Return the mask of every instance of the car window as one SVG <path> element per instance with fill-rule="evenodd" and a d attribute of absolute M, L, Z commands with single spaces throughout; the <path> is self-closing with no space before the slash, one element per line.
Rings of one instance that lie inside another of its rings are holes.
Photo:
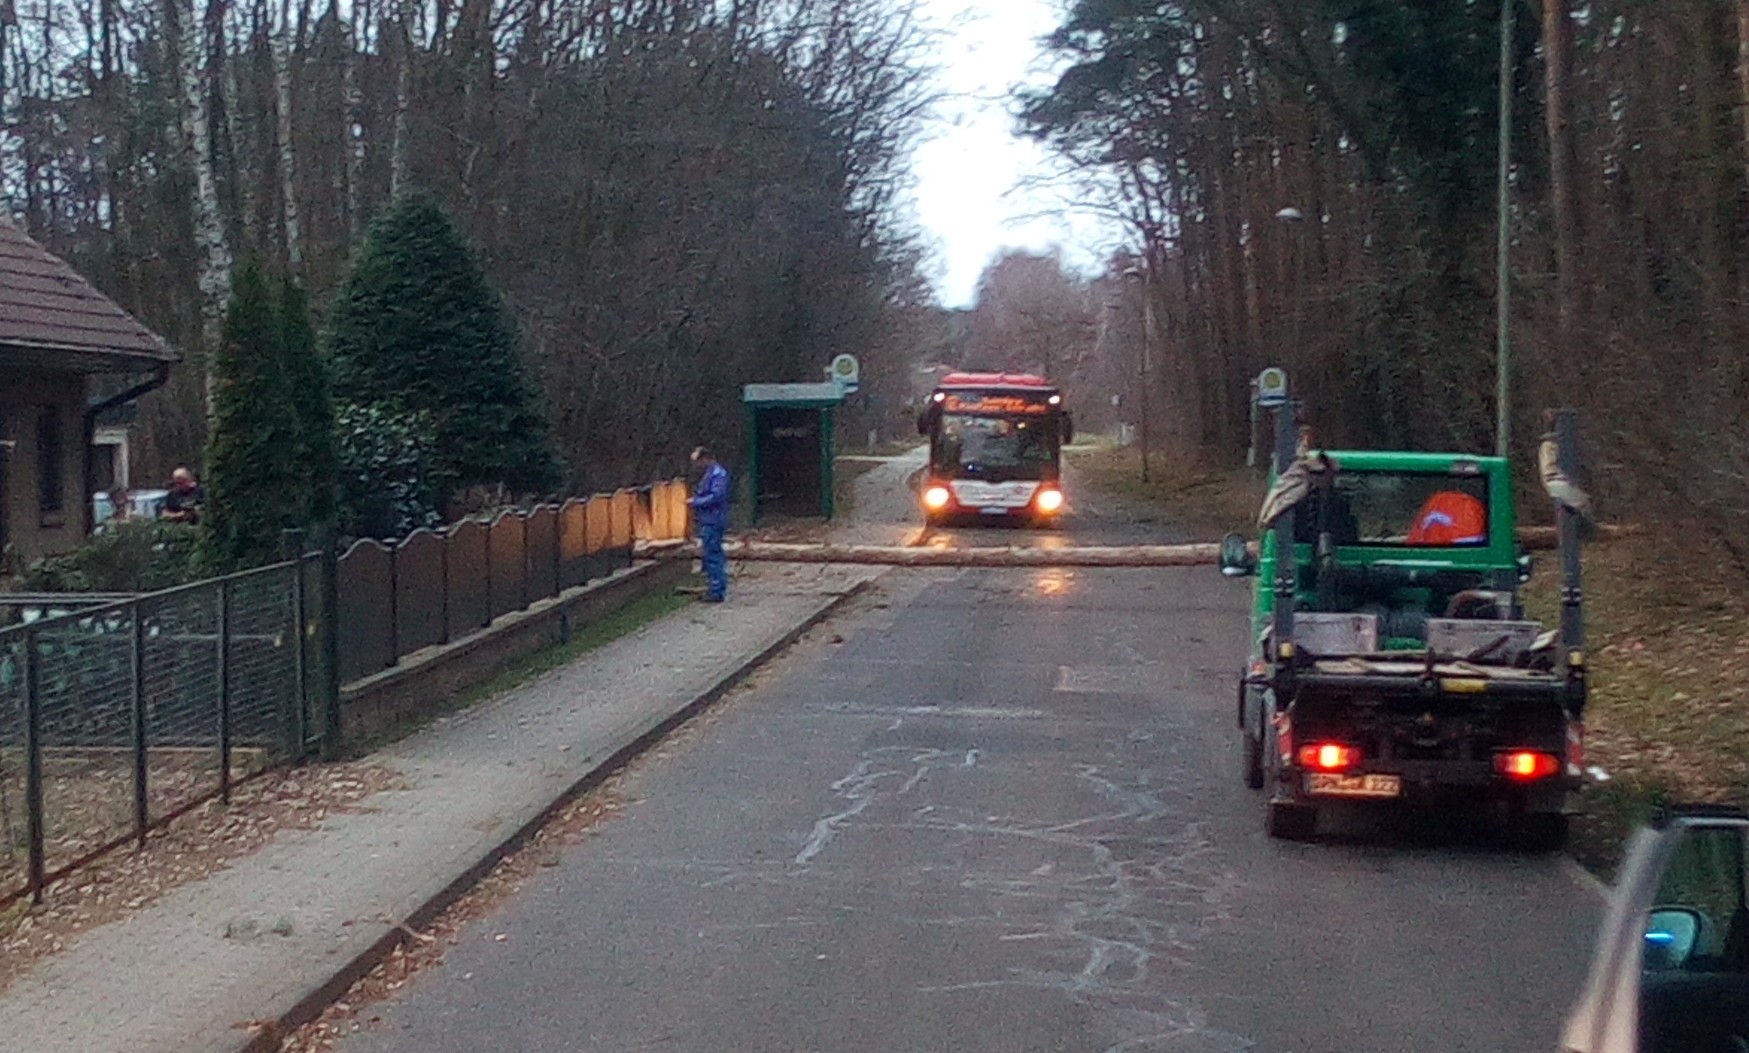
<path fill-rule="evenodd" d="M 1745 840 L 1741 828 L 1697 827 L 1685 831 L 1663 873 L 1651 916 L 1648 920 L 1644 961 L 1648 971 L 1668 970 L 1749 972 L 1749 910 L 1745 909 Z"/>

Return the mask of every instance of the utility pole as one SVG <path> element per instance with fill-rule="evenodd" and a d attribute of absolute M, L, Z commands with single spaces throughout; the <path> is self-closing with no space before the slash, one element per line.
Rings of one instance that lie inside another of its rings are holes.
<path fill-rule="evenodd" d="M 1140 367 L 1140 381 L 1139 404 L 1140 414 L 1141 478 L 1144 483 L 1149 482 L 1151 477 L 1150 462 L 1151 370 L 1152 348 L 1155 338 L 1155 318 L 1152 291 L 1153 266 L 1151 259 L 1145 267 L 1132 266 L 1123 273 L 1126 278 L 1139 283 L 1142 297 L 1144 326 Z"/>
<path fill-rule="evenodd" d="M 1510 454 L 1511 335 L 1510 330 L 1510 249 L 1511 245 L 1510 184 L 1515 0 L 1502 0 L 1500 21 L 1499 100 L 1497 198 L 1497 314 L 1496 455 L 1503 458 Z"/>

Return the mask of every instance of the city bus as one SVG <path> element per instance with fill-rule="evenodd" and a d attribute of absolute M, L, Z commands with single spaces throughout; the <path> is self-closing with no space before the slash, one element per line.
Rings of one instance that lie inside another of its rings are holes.
<path fill-rule="evenodd" d="M 1058 387 L 1034 374 L 955 372 L 942 377 L 919 416 L 918 431 L 929 439 L 928 467 L 919 493 L 926 520 L 933 525 L 958 520 L 998 521 L 1046 524 L 1054 522 L 1066 503 L 1061 484 L 1061 447 L 1072 440 L 1072 422 Z"/>

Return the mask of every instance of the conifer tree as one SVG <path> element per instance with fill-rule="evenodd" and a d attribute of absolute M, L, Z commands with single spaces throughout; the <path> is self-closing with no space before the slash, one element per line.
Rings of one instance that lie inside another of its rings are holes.
<path fill-rule="evenodd" d="M 503 485 L 516 493 L 543 492 L 558 484 L 559 470 L 550 445 L 548 426 L 516 353 L 517 335 L 513 319 L 450 218 L 431 196 L 415 194 L 401 197 L 373 225 L 331 310 L 323 338 L 337 402 L 359 406 L 395 406 L 428 419 L 434 431 L 441 474 L 456 487 Z"/>
<path fill-rule="evenodd" d="M 299 463 L 301 436 L 292 383 L 284 355 L 285 327 L 266 278 L 254 263 L 246 263 L 237 270 L 214 362 L 213 422 L 207 456 L 206 502 L 203 514 L 203 557 L 213 569 L 228 570 L 263 564 L 278 557 L 283 528 L 299 524 L 307 504 L 305 468 Z"/>
<path fill-rule="evenodd" d="M 298 456 L 304 480 L 299 488 L 302 499 L 297 525 L 308 527 L 330 524 L 335 521 L 339 470 L 335 433 L 335 417 L 327 369 L 319 353 L 310 315 L 307 293 L 297 281 L 287 278 L 281 284 L 279 299 L 282 351 L 298 426 Z"/>

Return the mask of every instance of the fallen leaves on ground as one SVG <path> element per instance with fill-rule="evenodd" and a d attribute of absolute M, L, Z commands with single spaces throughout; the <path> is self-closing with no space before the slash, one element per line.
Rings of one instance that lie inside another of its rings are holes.
<path fill-rule="evenodd" d="M 592 833 L 599 824 L 617 814 L 625 804 L 620 792 L 626 773 L 622 772 L 570 803 L 517 850 L 501 859 L 489 874 L 448 907 L 431 924 L 416 932 L 408 931 L 405 938 L 389 955 L 319 1016 L 288 1035 L 281 1046 L 282 1053 L 329 1053 L 347 1036 L 381 1023 L 380 1007 L 422 972 L 442 963 L 448 951 L 460 943 L 466 928 L 493 913 L 502 904 L 519 893 L 527 881 L 542 869 L 558 866 L 562 848 Z M 497 944 L 510 943 L 508 935 L 496 932 L 490 939 Z"/>
<path fill-rule="evenodd" d="M 78 935 L 145 907 L 181 886 L 205 878 L 267 845 L 280 831 L 316 828 L 331 814 L 353 810 L 376 792 L 400 785 L 400 775 L 384 766 L 362 762 L 310 765 L 268 773 L 235 787 L 230 806 L 213 799 L 149 834 L 145 850 L 121 847 L 46 889 L 45 904 L 33 908 L 24 900 L 0 915 L 0 991 L 4 989 L 36 963 L 66 946 Z"/>
<path fill-rule="evenodd" d="M 732 710 L 736 702 L 755 694 L 768 677 L 777 675 L 770 665 L 761 669 L 723 699 L 691 719 L 594 788 L 563 807 L 515 851 L 503 857 L 490 873 L 443 911 L 435 921 L 417 932 L 404 931 L 405 939 L 387 957 L 316 1018 L 291 1032 L 281 1044 L 281 1053 L 331 1053 L 347 1036 L 382 1024 L 381 1007 L 424 971 L 441 964 L 450 949 L 460 944 L 467 927 L 480 922 L 521 891 L 541 870 L 561 866 L 563 849 L 599 832 L 600 826 L 637 800 L 631 781 L 648 765 L 667 759 L 709 733 Z M 510 943 L 503 933 L 494 933 L 493 943 Z M 257 1021 L 251 1029 L 267 1026 Z"/>
<path fill-rule="evenodd" d="M 1749 790 L 1749 603 L 1722 553 L 1709 552 L 1691 536 L 1677 546 L 1655 532 L 1588 548 L 1584 570 L 1585 610 L 1590 642 L 1590 702 L 1587 713 L 1589 759 L 1623 781 L 1657 788 L 1661 796 L 1696 801 L 1741 801 Z M 1534 612 L 1548 622 L 1558 616 L 1557 588 L 1552 562 L 1530 591 Z"/>
<path fill-rule="evenodd" d="M 1214 539 L 1231 530 L 1251 531 L 1263 496 L 1262 474 L 1252 469 L 1208 469 L 1157 453 L 1150 462 L 1150 481 L 1141 481 L 1141 457 L 1137 447 L 1100 446 L 1071 452 L 1074 467 L 1093 488 L 1122 500 L 1144 502 Z"/>

